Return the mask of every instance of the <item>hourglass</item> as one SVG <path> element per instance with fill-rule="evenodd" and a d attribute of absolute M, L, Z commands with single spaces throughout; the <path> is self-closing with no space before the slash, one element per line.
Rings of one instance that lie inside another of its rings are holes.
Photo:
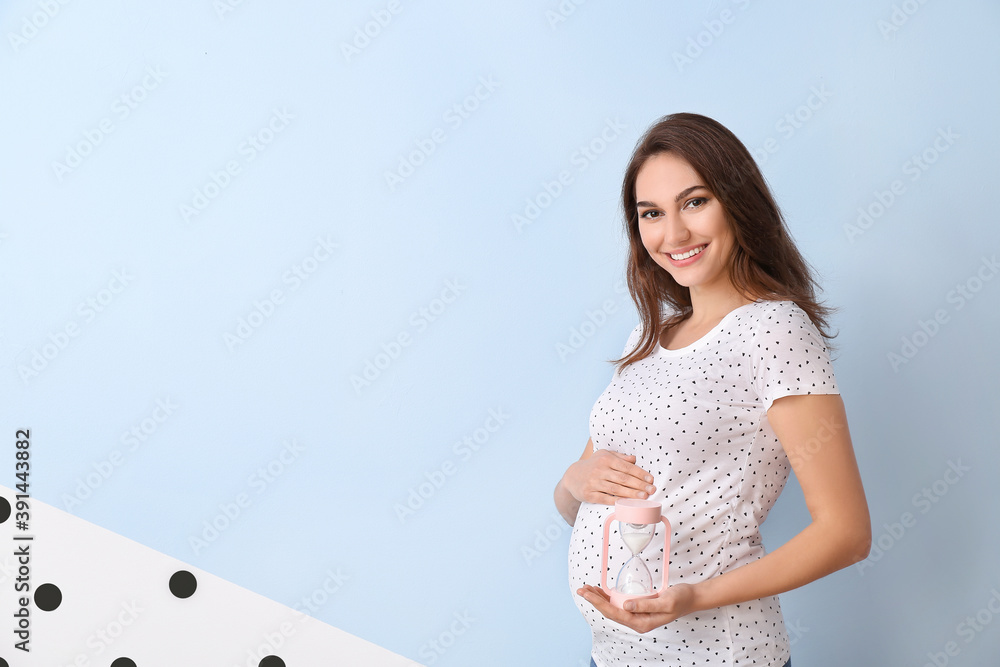
<path fill-rule="evenodd" d="M 671 525 L 661 513 L 662 505 L 656 501 L 629 499 L 617 499 L 614 511 L 604 522 L 601 587 L 608 593 L 612 604 L 619 608 L 624 608 L 624 603 L 628 600 L 657 597 L 658 590 L 654 590 L 652 576 L 641 553 L 652 542 L 657 522 L 665 525 L 664 540 L 663 577 L 661 589 L 667 585 L 670 547 Z M 616 519 L 619 523 L 618 528 L 619 537 L 631 554 L 630 558 L 623 564 L 615 580 L 615 588 L 609 589 L 607 585 L 607 565 L 611 522 Z"/>

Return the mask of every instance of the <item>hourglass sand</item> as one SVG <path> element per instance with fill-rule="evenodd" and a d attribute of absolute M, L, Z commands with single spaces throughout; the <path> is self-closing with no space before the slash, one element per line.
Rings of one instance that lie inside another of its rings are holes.
<path fill-rule="evenodd" d="M 641 553 L 650 543 L 654 535 L 656 524 L 662 522 L 665 526 L 664 540 L 663 579 L 661 589 L 667 585 L 670 547 L 671 525 L 661 513 L 662 505 L 655 501 L 628 499 L 618 499 L 615 504 L 615 511 L 605 520 L 602 556 L 602 571 L 601 586 L 609 595 L 611 603 L 622 609 L 626 600 L 657 597 L 658 591 L 654 590 L 652 576 Z M 607 565 L 611 522 L 617 519 L 619 536 L 632 555 L 623 565 L 615 580 L 615 588 L 607 589 Z"/>

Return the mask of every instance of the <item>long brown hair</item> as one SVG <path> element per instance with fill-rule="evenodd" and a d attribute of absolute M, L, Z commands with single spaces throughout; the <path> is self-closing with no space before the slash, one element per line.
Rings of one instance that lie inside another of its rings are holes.
<path fill-rule="evenodd" d="M 721 204 L 734 236 L 734 244 L 728 267 L 729 280 L 747 299 L 792 300 L 806 313 L 830 347 L 827 319 L 834 310 L 821 304 L 816 297 L 818 286 L 810 268 L 794 244 L 781 213 L 758 167 L 747 149 L 733 133 L 713 119 L 693 113 L 677 113 L 660 118 L 639 140 L 626 170 L 622 187 L 622 202 L 626 235 L 630 246 L 626 274 L 629 291 L 640 315 L 643 335 L 635 349 L 625 357 L 611 361 L 620 369 L 652 353 L 663 327 L 673 326 L 690 317 L 692 310 L 689 287 L 681 286 L 649 256 L 640 237 L 635 189 L 638 173 L 649 158 L 666 153 L 673 154 L 688 162 Z M 675 312 L 664 319 L 663 305 Z"/>

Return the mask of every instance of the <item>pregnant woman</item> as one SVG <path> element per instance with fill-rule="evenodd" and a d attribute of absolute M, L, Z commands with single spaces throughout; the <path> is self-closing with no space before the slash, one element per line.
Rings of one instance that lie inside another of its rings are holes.
<path fill-rule="evenodd" d="M 872 537 L 868 508 L 828 350 L 827 309 L 817 301 L 813 279 L 758 168 L 743 144 L 726 127 L 704 116 L 682 113 L 661 118 L 640 140 L 625 173 L 622 196 L 629 247 L 627 283 L 642 320 L 630 334 L 609 386 L 596 401 L 590 416 L 590 438 L 580 459 L 570 465 L 554 491 L 556 507 L 573 528 L 569 553 L 570 586 L 593 635 L 592 664 L 598 667 L 657 664 L 709 667 L 782 667 L 790 664 L 790 649 L 777 596 L 866 558 Z M 655 598 L 627 601 L 623 610 L 612 605 L 600 587 L 603 524 L 619 497 L 658 501 L 671 525 L 668 583 Z M 758 530 L 783 488 L 792 469 L 800 483 L 812 522 L 786 543 L 767 554 Z"/>

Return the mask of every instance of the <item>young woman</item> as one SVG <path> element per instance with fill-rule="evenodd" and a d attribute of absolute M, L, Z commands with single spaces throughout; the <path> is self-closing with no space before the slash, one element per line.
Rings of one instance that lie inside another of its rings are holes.
<path fill-rule="evenodd" d="M 590 439 L 581 458 L 569 467 L 555 489 L 555 504 L 573 528 L 570 545 L 570 585 L 593 634 L 592 662 L 598 667 L 653 664 L 743 667 L 790 666 L 790 648 L 777 596 L 867 557 L 871 539 L 869 513 L 828 351 L 826 309 L 817 302 L 812 275 L 789 235 L 780 212 L 749 152 L 729 130 L 710 118 L 684 113 L 661 118 L 639 141 L 625 174 L 622 195 L 629 249 L 627 283 L 642 320 L 629 337 L 611 381 L 590 414 Z M 672 525 L 668 584 L 656 598 L 627 602 L 625 611 L 612 606 L 600 587 L 603 523 L 619 497 L 658 500 Z M 782 547 L 766 554 L 758 531 L 793 469 L 801 486 L 812 522 Z"/>

